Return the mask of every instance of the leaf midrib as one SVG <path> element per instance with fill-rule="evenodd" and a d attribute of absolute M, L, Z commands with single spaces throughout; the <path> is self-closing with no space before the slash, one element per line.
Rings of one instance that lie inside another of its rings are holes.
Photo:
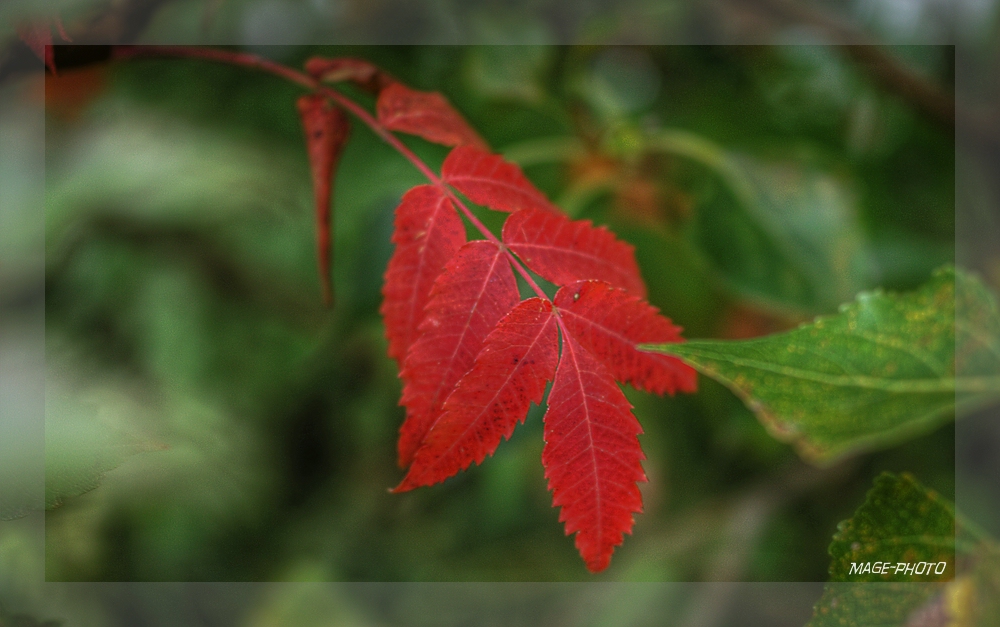
<path fill-rule="evenodd" d="M 837 387 L 860 388 L 902 393 L 988 392 L 1000 389 L 1000 376 L 959 377 L 949 377 L 914 379 L 888 379 L 863 375 L 832 375 L 746 358 L 728 356 L 720 357 L 698 351 L 686 350 L 692 348 L 690 343 L 682 348 L 658 349 L 662 352 L 668 352 L 683 358 L 700 357 L 764 371 L 780 375 Z M 692 361 L 692 365 L 705 367 Z"/>

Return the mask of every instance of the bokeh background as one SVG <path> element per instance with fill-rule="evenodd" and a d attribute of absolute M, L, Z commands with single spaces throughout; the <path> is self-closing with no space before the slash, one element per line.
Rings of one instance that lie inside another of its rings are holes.
<path fill-rule="evenodd" d="M 851 514 L 880 470 L 907 470 L 949 498 L 956 496 L 954 426 L 823 471 L 810 468 L 769 435 L 731 393 L 703 378 L 697 395 L 662 399 L 628 391 L 646 433 L 646 510 L 605 574 L 606 586 L 410 586 L 391 593 L 377 586 L 50 585 L 41 593 L 29 581 L 196 581 L 592 581 L 562 530 L 542 479 L 540 411 L 484 464 L 442 485 L 395 497 L 385 492 L 401 477 L 394 464 L 399 388 L 377 313 L 395 202 L 419 175 L 358 124 L 341 165 L 336 193 L 335 309 L 322 308 L 315 273 L 309 170 L 293 103 L 298 91 L 270 77 L 206 63 L 174 60 L 82 65 L 42 82 L 9 64 L 3 87 L 23 117 L 5 116 L 5 135 L 26 142 L 31 109 L 45 103 L 45 254 L 29 245 L 43 233 L 27 218 L 3 230 L 15 251 L 4 264 L 7 312 L 28 314 L 44 294 L 46 443 L 52 461 L 65 459 L 70 484 L 88 461 L 64 453 L 108 449 L 130 453 L 97 487 L 46 513 L 43 537 L 36 514 L 1 525 L 5 607 L 75 624 L 421 624 L 446 604 L 450 624 L 525 624 L 555 616 L 566 624 L 661 624 L 664 615 L 692 624 L 803 624 L 818 587 L 621 585 L 611 581 L 824 581 L 827 545 L 837 523 Z M 749 337 L 790 327 L 872 286 L 909 289 L 955 255 L 995 282 L 996 265 L 956 249 L 955 132 L 934 96 L 953 93 L 960 69 L 953 46 L 894 46 L 879 57 L 819 44 L 836 39 L 814 21 L 797 25 L 746 10 L 702 8 L 662 15 L 637 2 L 625 18 L 544 16 L 443 9 L 418 18 L 386 10 L 382 18 L 346 3 L 333 14 L 324 3 L 211 3 L 217 10 L 167 2 L 153 7 L 137 33 L 111 32 L 114 39 L 244 44 L 245 49 L 297 66 L 311 54 L 360 56 L 378 63 L 414 88 L 443 91 L 493 146 L 520 163 L 539 186 L 574 215 L 605 223 L 636 246 L 653 303 L 685 328 L 687 337 Z M 988 49 L 992 9 L 940 31 L 932 3 L 915 12 L 872 3 L 852 8 L 881 42 L 950 41 L 956 33 Z M 738 162 L 773 199 L 774 216 L 812 210 L 788 236 L 820 247 L 804 269 L 793 267 L 735 198 L 712 159 Z M 475 32 L 475 43 L 530 43 L 530 47 L 271 46 L 318 40 L 434 42 L 450 19 L 452 33 Z M 607 45 L 650 42 L 668 24 L 692 36 L 726 40 L 756 33 L 782 47 L 680 47 Z M 978 519 L 995 526 L 990 480 L 972 472 L 964 483 Z M 957 175 L 978 184 L 961 188 L 989 216 L 990 177 L 961 156 Z M 5 357 L 9 357 L 40 336 L 5 333 Z M 94 21 L 63 7 L 73 40 Z M 979 449 L 979 471 L 991 472 L 988 437 L 967 441 Z M 446 152 L 415 140 L 408 143 L 434 165 Z M 905 75 L 926 89 L 913 95 L 890 77 Z M 4 381 L 23 398 L 36 377 Z M 991 128 L 975 113 L 977 151 Z M 31 278 L 44 270 L 45 293 L 33 291 Z M 695 141 L 697 155 L 681 153 L 679 140 Z M 45 563 L 32 558 L 44 541 Z"/>
<path fill-rule="evenodd" d="M 335 308 L 325 311 L 318 299 L 309 174 L 293 100 L 298 90 L 268 75 L 203 62 L 170 59 L 89 66 L 46 81 L 46 432 L 49 472 L 73 474 L 84 447 L 134 447 L 136 452 L 97 489 L 67 501 L 46 516 L 46 575 L 49 580 L 274 580 L 308 576 L 328 580 L 574 580 L 591 578 L 563 533 L 542 476 L 540 408 L 492 460 L 443 484 L 400 496 L 386 493 L 401 477 L 394 463 L 400 388 L 377 311 L 395 207 L 403 191 L 420 182 L 418 171 L 358 124 L 336 176 Z M 415 88 L 442 90 L 494 146 L 516 160 L 568 213 L 605 223 L 634 244 L 654 303 L 693 337 L 747 337 L 781 329 L 835 308 L 863 287 L 911 288 L 954 256 L 953 133 L 918 114 L 910 103 L 874 85 L 864 66 L 827 47 L 784 48 L 582 47 L 441 47 L 261 49 L 297 68 L 310 55 L 362 57 L 376 63 Z M 825 548 L 836 525 L 857 507 L 876 472 L 911 471 L 949 497 L 953 496 L 953 425 L 897 448 L 822 471 L 805 467 L 789 447 L 772 439 L 734 396 L 705 379 L 697 395 L 663 399 L 632 392 L 647 455 L 646 509 L 606 579 L 822 581 L 828 564 Z M 946 86 L 953 71 L 951 47 L 909 49 L 928 79 Z M 769 204 L 750 208 L 725 183 L 727 162 L 741 166 Z M 413 140 L 424 160 L 439 165 L 446 150 Z M 506 216 L 483 212 L 494 228 Z"/>

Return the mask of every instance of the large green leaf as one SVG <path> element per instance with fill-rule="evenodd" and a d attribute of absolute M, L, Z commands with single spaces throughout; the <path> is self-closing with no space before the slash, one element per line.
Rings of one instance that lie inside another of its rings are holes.
<path fill-rule="evenodd" d="M 953 504 L 921 485 L 911 476 L 886 473 L 877 478 L 865 501 L 852 518 L 841 522 L 829 548 L 831 557 L 830 578 L 808 627 L 906 627 L 915 625 L 994 626 L 1000 622 L 1000 551 L 995 543 L 978 532 L 973 533 L 955 512 Z M 921 562 L 940 564 L 943 560 L 948 566 L 917 575 Z M 874 573 L 863 564 L 876 567 L 880 572 Z"/>
<path fill-rule="evenodd" d="M 1000 396 L 1000 320 L 995 299 L 978 280 L 949 266 L 936 272 L 930 281 L 917 290 L 906 294 L 861 293 L 855 302 L 842 307 L 838 315 L 823 317 L 792 331 L 745 341 L 698 341 L 642 347 L 680 357 L 705 374 L 721 382 L 741 397 L 775 437 L 795 443 L 803 457 L 820 464 L 854 451 L 891 445 L 933 428 L 952 418 L 955 406 L 981 405 Z"/>

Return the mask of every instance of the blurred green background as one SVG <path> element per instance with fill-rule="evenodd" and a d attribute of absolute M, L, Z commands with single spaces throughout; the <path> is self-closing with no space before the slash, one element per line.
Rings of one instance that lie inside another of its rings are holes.
<path fill-rule="evenodd" d="M 335 181 L 335 309 L 322 308 L 316 275 L 309 168 L 293 103 L 300 91 L 268 75 L 194 60 L 138 60 L 69 69 L 46 81 L 46 444 L 49 481 L 68 496 L 45 517 L 45 576 L 48 581 L 162 580 L 535 581 L 824 581 L 829 563 L 826 548 L 838 522 L 851 515 L 880 471 L 909 471 L 946 497 L 955 498 L 953 424 L 889 450 L 861 455 L 827 469 L 810 468 L 772 437 L 730 392 L 702 376 L 698 394 L 663 399 L 626 389 L 645 432 L 645 510 L 604 574 L 590 576 L 563 530 L 543 480 L 541 411 L 537 408 L 491 459 L 440 485 L 396 496 L 387 492 L 402 476 L 394 461 L 400 387 L 377 313 L 395 205 L 420 174 L 358 123 Z M 378 64 L 413 88 L 442 91 L 496 149 L 522 164 L 538 186 L 573 215 L 606 224 L 635 247 L 653 303 L 695 337 L 750 337 L 788 328 L 874 287 L 912 289 L 954 256 L 954 131 L 880 85 L 866 64 L 830 47 L 430 47 L 258 47 L 255 51 L 297 67 L 311 55 L 361 57 Z M 950 90 L 955 73 L 952 46 L 894 47 L 925 80 Z M 435 168 L 447 151 L 410 137 L 405 141 Z M 119 464 L 97 488 L 79 495 L 102 470 Z M 733 176 L 749 184 L 758 203 L 746 203 Z M 504 216 L 481 213 L 496 228 Z"/>
<path fill-rule="evenodd" d="M 296 578 L 303 568 L 320 580 L 560 580 L 589 578 L 562 532 L 542 479 L 540 411 L 485 464 L 439 486 L 396 497 L 385 492 L 400 476 L 393 463 L 399 387 L 377 313 L 395 203 L 420 177 L 407 163 L 357 124 L 336 184 L 335 310 L 321 309 L 315 275 L 308 168 L 292 103 L 297 91 L 272 77 L 201 62 L 164 59 L 68 72 L 47 85 L 47 441 L 50 459 L 61 442 L 142 451 L 108 476 L 101 488 L 69 501 L 46 517 L 46 575 L 49 580 L 266 580 Z M 741 337 L 784 328 L 872 286 L 910 288 L 953 255 L 953 152 L 951 135 L 868 83 L 864 71 L 827 48 L 427 48 L 282 49 L 278 56 L 293 66 L 313 54 L 359 56 L 377 63 L 415 88 L 442 90 L 496 148 L 522 161 L 539 186 L 577 215 L 608 224 L 636 246 L 653 302 L 695 337 Z M 612 579 L 691 580 L 710 579 L 823 580 L 827 564 L 825 548 L 836 523 L 856 507 L 874 474 L 884 469 L 912 471 L 947 496 L 953 493 L 953 428 L 823 473 L 806 469 L 725 390 L 703 378 L 698 395 L 667 400 L 629 392 L 646 433 L 646 509 L 606 575 Z M 779 198 L 782 224 L 797 219 L 806 229 L 761 235 L 760 217 L 742 208 L 717 170 L 655 146 L 673 128 L 692 134 L 725 157 L 751 160 L 763 187 Z M 796 267 L 783 249 L 833 238 L 829 267 Z M 951 49 L 913 49 L 937 80 L 948 80 Z M 445 150 L 413 141 L 421 157 L 439 164 Z M 718 561 L 736 549 L 742 558 L 718 572 Z"/>

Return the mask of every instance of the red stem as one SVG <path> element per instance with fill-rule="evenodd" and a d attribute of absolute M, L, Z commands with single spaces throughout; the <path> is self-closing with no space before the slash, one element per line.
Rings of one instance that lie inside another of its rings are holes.
<path fill-rule="evenodd" d="M 355 102 L 339 92 L 322 84 L 316 79 L 304 73 L 254 54 L 198 47 L 178 46 L 115 46 L 111 59 L 129 59 L 137 57 L 181 57 L 215 61 L 267 72 L 315 92 L 321 93 L 358 118 L 382 139 L 413 164 L 434 186 L 438 188 L 459 207 L 462 213 L 485 237 L 503 250 L 516 270 L 540 298 L 549 300 L 547 296 L 513 254 L 471 211 L 444 181 L 397 137 L 381 125 L 376 118 Z M 557 318 L 561 327 L 562 322 Z"/>

